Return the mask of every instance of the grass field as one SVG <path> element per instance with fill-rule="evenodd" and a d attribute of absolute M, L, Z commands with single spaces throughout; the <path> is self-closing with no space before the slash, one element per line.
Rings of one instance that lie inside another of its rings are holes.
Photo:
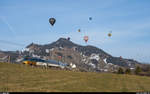
<path fill-rule="evenodd" d="M 0 92 L 48 92 L 133 92 L 146 91 L 150 91 L 150 77 L 139 76 L 131 75 L 123 75 L 107 73 L 101 73 L 81 72 L 76 72 L 63 70 L 45 69 L 23 65 L 16 64 L 0 63 Z"/>

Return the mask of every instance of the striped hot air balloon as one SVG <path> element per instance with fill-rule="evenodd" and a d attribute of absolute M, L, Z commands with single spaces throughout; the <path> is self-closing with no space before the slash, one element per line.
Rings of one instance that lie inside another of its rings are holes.
<path fill-rule="evenodd" d="M 89 39 L 89 37 L 88 36 L 84 36 L 84 41 L 87 43 Z"/>

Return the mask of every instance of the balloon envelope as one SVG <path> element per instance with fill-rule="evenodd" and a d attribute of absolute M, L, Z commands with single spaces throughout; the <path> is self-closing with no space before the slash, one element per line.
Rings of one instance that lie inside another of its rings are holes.
<path fill-rule="evenodd" d="M 110 37 L 112 36 L 112 32 L 111 30 L 108 34 L 109 38 Z"/>
<path fill-rule="evenodd" d="M 78 28 L 78 32 L 81 32 L 80 28 L 79 30 Z"/>
<path fill-rule="evenodd" d="M 89 38 L 88 36 L 84 36 L 84 41 L 87 42 Z"/>
<path fill-rule="evenodd" d="M 120 60 L 122 60 L 122 56 L 120 56 Z"/>
<path fill-rule="evenodd" d="M 60 59 L 63 57 L 59 56 L 57 57 Z"/>
<path fill-rule="evenodd" d="M 49 22 L 52 26 L 54 25 L 56 21 L 55 18 L 51 18 L 50 17 Z"/>
<path fill-rule="evenodd" d="M 113 35 L 110 33 L 108 33 L 108 36 L 111 37 Z"/>
<path fill-rule="evenodd" d="M 89 17 L 89 20 L 92 20 L 92 17 Z"/>
<path fill-rule="evenodd" d="M 70 37 L 68 37 L 67 40 L 70 40 Z"/>

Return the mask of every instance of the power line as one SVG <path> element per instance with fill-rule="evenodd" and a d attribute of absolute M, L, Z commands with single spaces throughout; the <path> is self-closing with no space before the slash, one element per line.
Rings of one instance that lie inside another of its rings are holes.
<path fill-rule="evenodd" d="M 11 45 L 21 46 L 25 46 L 26 45 L 14 42 L 4 40 L 0 40 L 0 43 L 3 43 Z"/>

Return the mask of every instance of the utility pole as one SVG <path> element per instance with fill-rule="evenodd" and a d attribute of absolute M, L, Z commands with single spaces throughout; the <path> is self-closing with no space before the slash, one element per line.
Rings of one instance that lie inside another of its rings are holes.
<path fill-rule="evenodd" d="M 9 55 L 8 57 L 8 63 L 10 63 L 10 61 L 11 57 Z"/>
<path fill-rule="evenodd" d="M 49 48 L 49 59 L 51 59 L 51 52 Z"/>

